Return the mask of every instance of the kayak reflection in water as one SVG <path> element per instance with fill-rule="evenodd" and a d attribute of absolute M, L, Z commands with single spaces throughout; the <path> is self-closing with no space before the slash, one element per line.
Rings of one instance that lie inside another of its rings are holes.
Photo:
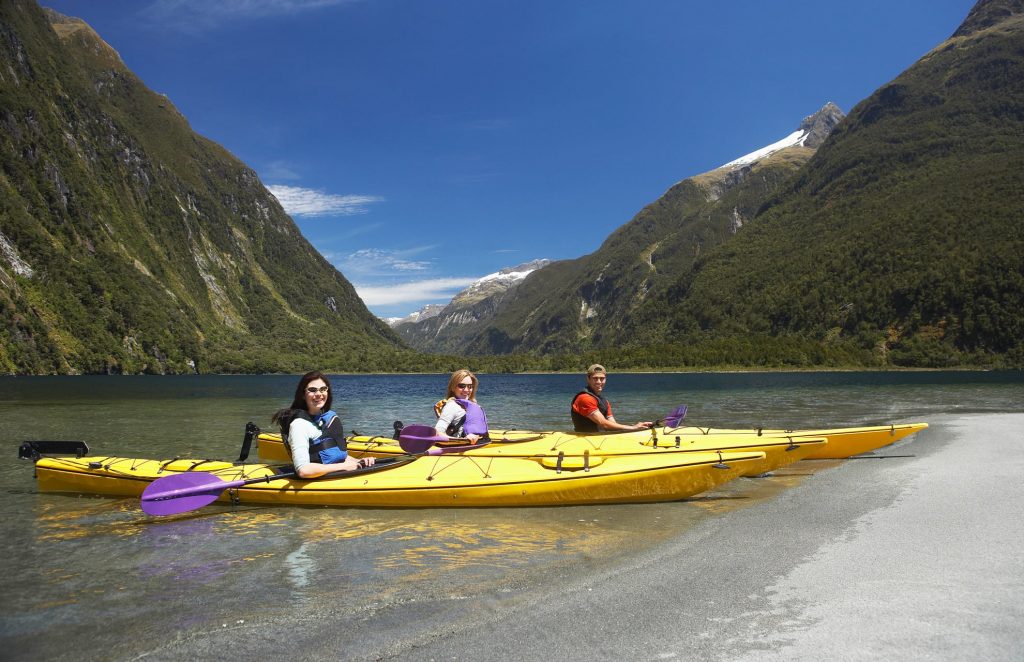
<path fill-rule="evenodd" d="M 451 437 L 465 438 L 475 443 L 488 437 L 487 419 L 483 409 L 475 402 L 478 383 L 477 377 L 467 369 L 460 369 L 453 373 L 449 381 L 445 398 L 435 404 L 435 414 L 439 417 L 434 428 L 439 434 Z"/>
<path fill-rule="evenodd" d="M 350 471 L 373 465 L 375 458 L 369 457 L 357 460 L 349 456 L 340 417 L 331 409 L 332 395 L 330 383 L 326 375 L 317 370 L 304 374 L 297 386 L 291 406 L 275 412 L 270 420 L 280 426 L 282 436 L 290 453 L 297 475 L 302 478 L 313 478 L 336 472 Z"/>
<path fill-rule="evenodd" d="M 607 373 L 602 364 L 592 364 L 587 371 L 587 385 L 586 390 L 579 392 L 572 401 L 570 412 L 574 426 L 574 430 L 578 432 L 595 432 L 606 430 L 632 431 L 647 429 L 653 427 L 653 421 L 640 421 L 633 425 L 627 425 L 621 424 L 616 421 L 612 412 L 611 403 L 601 395 L 606 383 Z"/>

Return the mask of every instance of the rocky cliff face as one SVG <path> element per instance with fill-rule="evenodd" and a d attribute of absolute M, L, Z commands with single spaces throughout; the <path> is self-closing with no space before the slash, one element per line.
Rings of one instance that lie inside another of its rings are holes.
<path fill-rule="evenodd" d="M 816 113 L 804 119 L 799 128 L 805 134 L 801 144 L 807 147 L 816 149 L 825 141 L 835 127 L 845 116 L 841 109 L 832 102 L 828 102 L 823 108 Z"/>
<path fill-rule="evenodd" d="M 0 373 L 247 371 L 303 370 L 310 365 L 355 369 L 363 366 L 360 357 L 379 356 L 400 348 L 399 339 L 366 309 L 350 284 L 311 247 L 254 172 L 219 146 L 194 133 L 167 97 L 153 93 L 124 66 L 117 54 L 82 21 L 43 11 L 27 0 L 8 0 L 0 5 L 0 196 L 0 317 L 5 333 L 0 341 Z"/>

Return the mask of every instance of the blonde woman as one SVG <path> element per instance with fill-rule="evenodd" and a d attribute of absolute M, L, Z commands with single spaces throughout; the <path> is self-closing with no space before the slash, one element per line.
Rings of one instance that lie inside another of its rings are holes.
<path fill-rule="evenodd" d="M 438 434 L 467 439 L 474 443 L 487 438 L 487 424 L 485 412 L 476 402 L 478 379 L 468 368 L 454 371 L 449 381 L 445 398 L 435 405 L 435 414 L 439 417 L 434 427 Z"/>

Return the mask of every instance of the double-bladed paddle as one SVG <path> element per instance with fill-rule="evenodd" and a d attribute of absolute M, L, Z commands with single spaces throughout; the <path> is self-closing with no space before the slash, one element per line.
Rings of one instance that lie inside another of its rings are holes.
<path fill-rule="evenodd" d="M 159 478 L 148 485 L 141 496 L 141 507 L 147 514 L 159 516 L 177 514 L 197 509 L 216 501 L 225 490 L 252 484 L 296 477 L 298 473 L 294 470 L 261 477 L 228 481 L 214 474 L 206 472 L 185 472 Z M 324 475 L 334 478 L 347 477 L 360 474 L 399 466 L 415 458 L 409 457 L 382 458 L 373 465 L 346 472 L 338 472 Z"/>
<path fill-rule="evenodd" d="M 147 514 L 159 516 L 177 514 L 197 509 L 216 501 L 224 491 L 256 483 L 296 477 L 295 470 L 261 477 L 228 481 L 214 474 L 206 472 L 186 472 L 163 477 L 152 482 L 143 492 L 141 499 L 141 507 Z M 410 455 L 399 457 L 378 459 L 374 465 L 347 472 L 334 472 L 318 478 L 344 478 L 359 474 L 391 468 L 404 464 L 424 455 L 436 455 L 459 452 L 482 446 L 489 442 L 443 448 L 430 448 L 438 439 L 431 439 L 424 447 L 426 440 L 415 436 L 416 441 L 400 441 L 402 448 Z M 428 426 L 409 426 L 404 428 L 414 433 L 423 431 L 415 429 Z M 443 436 L 439 439 L 445 441 L 450 438 Z"/>

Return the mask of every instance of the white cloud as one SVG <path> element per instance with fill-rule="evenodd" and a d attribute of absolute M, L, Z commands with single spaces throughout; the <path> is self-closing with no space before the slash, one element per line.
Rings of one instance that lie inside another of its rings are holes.
<path fill-rule="evenodd" d="M 391 272 L 395 271 L 399 272 L 422 271 L 429 269 L 432 264 L 428 261 L 419 261 L 406 259 L 408 253 L 381 249 L 363 249 L 344 257 L 343 262 L 357 267 L 354 271 L 364 271 L 371 270 L 379 273 L 382 267 L 385 271 Z M 358 265 L 373 266 L 368 269 L 358 269 Z"/>
<path fill-rule="evenodd" d="M 289 215 L 309 217 L 354 215 L 366 213 L 368 204 L 383 201 L 382 197 L 359 195 L 343 195 L 331 194 L 316 190 L 286 185 L 269 185 L 265 187 L 275 196 Z"/>
<path fill-rule="evenodd" d="M 435 245 L 425 245 L 403 250 L 382 249 L 374 248 L 364 249 L 342 256 L 334 255 L 324 256 L 352 281 L 360 280 L 365 281 L 372 278 L 408 276 L 417 272 L 423 273 L 434 268 L 433 261 L 414 259 L 416 255 L 435 249 Z"/>
<path fill-rule="evenodd" d="M 475 281 L 475 278 L 437 278 L 386 285 L 354 285 L 357 292 L 367 306 L 376 306 L 393 305 L 445 300 L 449 300 L 457 293 Z"/>

